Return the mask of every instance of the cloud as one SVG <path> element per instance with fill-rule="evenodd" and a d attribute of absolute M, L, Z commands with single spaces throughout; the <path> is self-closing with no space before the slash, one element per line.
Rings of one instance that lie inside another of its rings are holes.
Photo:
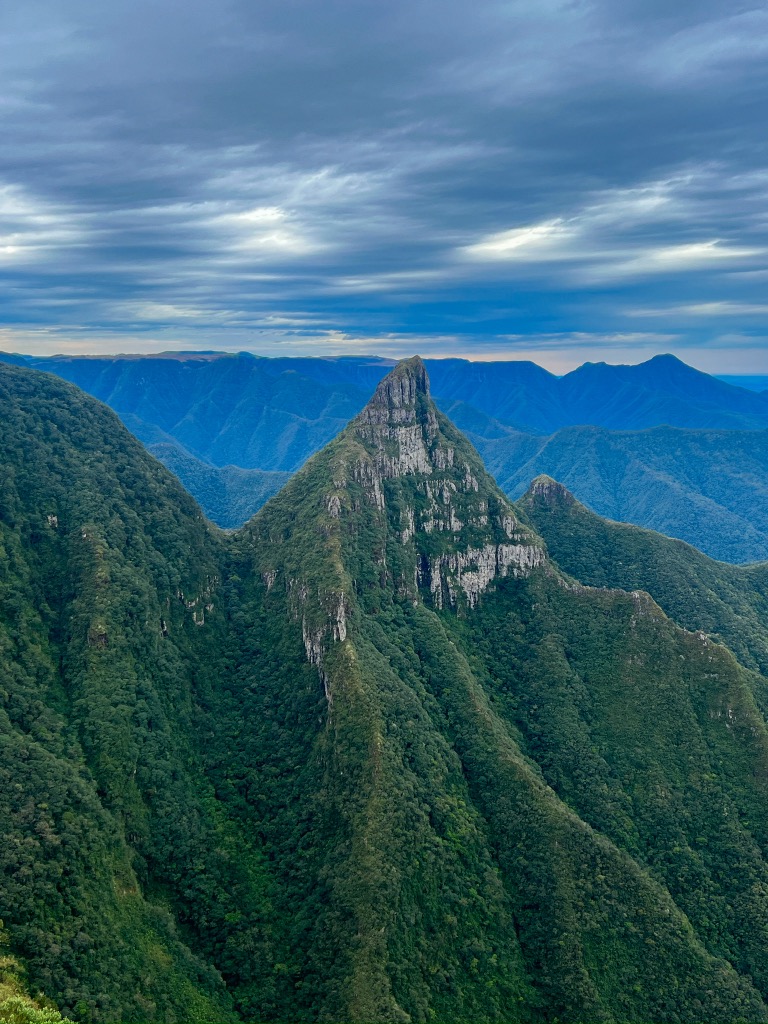
<path fill-rule="evenodd" d="M 695 312 L 717 295 L 743 334 L 756 327 L 768 242 L 768 182 L 763 123 L 768 90 L 763 9 L 726 11 L 713 0 L 677 4 L 494 0 L 472 7 L 458 0 L 394 0 L 384 4 L 188 0 L 182 12 L 172 0 L 33 1 L 0 14 L 0 275 L 6 324 L 31 344 L 82 344 L 83 335 L 101 344 L 187 343 L 182 328 L 210 348 L 273 343 L 269 330 L 301 331 L 301 343 L 324 351 L 341 337 L 393 344 L 392 337 L 417 337 L 479 353 L 506 349 L 511 333 L 537 337 L 621 337 L 627 350 L 646 351 L 632 328 L 638 311 L 676 307 L 675 345 L 717 343 L 701 326 L 723 314 Z"/>
<path fill-rule="evenodd" d="M 20 266 L 53 258 L 63 250 L 70 250 L 86 242 L 87 230 L 76 210 L 68 209 L 33 196 L 19 184 L 0 185 L 0 265 Z"/>
<path fill-rule="evenodd" d="M 460 253 L 471 259 L 490 262 L 507 261 L 531 267 L 543 264 L 568 264 L 576 281 L 596 283 L 656 274 L 669 275 L 704 269 L 736 261 L 742 264 L 765 255 L 767 248 L 732 245 L 720 239 L 688 241 L 678 244 L 658 244 L 655 240 L 663 227 L 671 233 L 694 220 L 694 203 L 675 194 L 677 190 L 689 188 L 696 176 L 690 174 L 676 181 L 663 181 L 638 189 L 610 191 L 596 197 L 573 215 L 493 233 L 462 249 Z"/>
<path fill-rule="evenodd" d="M 571 259 L 576 257 L 572 245 L 579 233 L 577 226 L 570 226 L 560 219 L 494 233 L 475 243 L 464 248 L 464 252 L 470 257 L 485 260 L 521 259 L 527 261 L 556 261 L 562 259 Z"/>
<path fill-rule="evenodd" d="M 647 67 L 663 79 L 690 81 L 699 80 L 701 76 L 724 75 L 730 66 L 738 65 L 740 69 L 755 61 L 762 61 L 768 53 L 768 12 L 763 6 L 751 9 L 731 12 L 725 17 L 719 16 L 687 26 L 672 34 L 653 50 L 645 62 Z"/>
<path fill-rule="evenodd" d="M 616 278 L 658 274 L 667 275 L 704 270 L 729 263 L 744 263 L 752 258 L 764 256 L 766 249 L 733 246 L 716 239 L 711 240 L 653 247 L 639 247 L 635 250 L 626 252 L 617 259 L 595 267 L 585 274 L 593 280 L 609 281 Z"/>
<path fill-rule="evenodd" d="M 655 308 L 638 308 L 627 310 L 627 314 L 634 317 L 665 318 L 685 318 L 754 317 L 768 317 L 768 303 L 752 303 L 733 301 L 708 301 Z"/>

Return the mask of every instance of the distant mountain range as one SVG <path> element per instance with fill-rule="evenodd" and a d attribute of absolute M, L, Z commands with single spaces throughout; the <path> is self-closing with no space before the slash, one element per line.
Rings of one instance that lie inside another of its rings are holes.
<path fill-rule="evenodd" d="M 171 354 L 149 357 L 17 357 L 24 365 L 53 372 L 110 405 L 137 432 L 143 426 L 164 432 L 199 458 L 214 464 L 293 472 L 317 449 L 326 443 L 362 408 L 370 391 L 391 368 L 391 361 L 365 357 L 270 359 L 221 353 L 206 355 Z M 592 425 L 614 430 L 641 430 L 663 424 L 682 428 L 759 430 L 768 428 L 768 396 L 729 384 L 694 369 L 672 356 L 659 356 L 633 367 L 589 362 L 560 378 L 528 361 L 471 362 L 459 359 L 425 360 L 437 404 L 462 425 L 472 417 L 474 432 L 487 437 L 504 428 L 545 435 L 569 426 Z"/>
<path fill-rule="evenodd" d="M 721 380 L 727 383 L 759 392 L 764 392 L 768 391 L 768 376 L 764 375 L 715 375 Z"/>
<path fill-rule="evenodd" d="M 681 542 L 599 519 L 553 479 L 539 476 L 517 506 L 501 493 L 470 443 L 432 402 L 425 366 L 416 357 L 393 368 L 349 426 L 304 465 L 247 525 L 229 535 L 211 526 L 188 494 L 103 405 L 62 380 L 21 367 L 0 366 L 0 1020 L 64 1024 L 57 1010 L 81 1022 L 327 1022 L 342 1024 L 591 1024 L 768 1022 L 768 566 L 722 566 Z"/>
<path fill-rule="evenodd" d="M 740 387 L 691 368 L 672 356 L 659 356 L 635 367 L 588 363 L 560 378 L 529 361 L 473 362 L 458 359 L 426 360 L 436 402 L 472 439 L 506 493 L 517 498 L 539 472 L 562 480 L 582 502 L 605 516 L 647 526 L 691 542 L 715 557 L 739 563 L 768 557 L 768 394 Z M 391 361 L 366 357 L 267 359 L 246 354 L 184 353 L 153 356 L 83 357 L 0 357 L 8 361 L 58 374 L 110 405 L 139 439 L 178 476 L 213 521 L 231 529 L 248 519 L 308 457 L 337 435 L 365 403 L 366 397 L 391 367 Z"/>
<path fill-rule="evenodd" d="M 632 523 L 684 540 L 715 558 L 735 563 L 768 559 L 768 431 L 691 430 L 662 426 L 642 431 L 610 431 L 597 427 L 568 427 L 546 438 L 517 433 L 490 440 L 467 431 L 503 490 L 515 500 L 525 492 L 534 476 L 548 474 L 564 484 L 594 511 L 613 520 Z"/>

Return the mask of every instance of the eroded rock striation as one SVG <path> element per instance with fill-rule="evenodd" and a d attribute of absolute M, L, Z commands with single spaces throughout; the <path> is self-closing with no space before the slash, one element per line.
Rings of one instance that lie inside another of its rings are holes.
<path fill-rule="evenodd" d="M 348 429 L 362 444 L 351 470 L 352 479 L 361 484 L 370 503 L 387 516 L 402 545 L 413 547 L 415 599 L 427 596 L 436 607 L 458 606 L 463 602 L 474 608 L 480 596 L 498 577 L 525 575 L 545 561 L 544 546 L 520 524 L 511 506 L 499 499 L 495 487 L 483 471 L 478 455 L 441 415 L 431 400 L 428 375 L 419 356 L 401 363 L 379 385 L 371 401 Z M 400 487 L 388 486 L 388 481 L 400 481 Z M 393 511 L 387 505 L 388 488 Z"/>

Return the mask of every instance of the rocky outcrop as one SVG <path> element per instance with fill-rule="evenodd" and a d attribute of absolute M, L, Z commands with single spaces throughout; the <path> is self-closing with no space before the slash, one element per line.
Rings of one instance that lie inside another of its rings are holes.
<path fill-rule="evenodd" d="M 546 504 L 554 506 L 559 504 L 570 505 L 576 504 L 576 499 L 566 487 L 545 474 L 541 474 L 533 480 L 530 486 L 528 495 Z"/>
<path fill-rule="evenodd" d="M 459 592 L 463 593 L 470 608 L 475 607 L 481 594 L 486 591 L 494 580 L 508 576 L 520 577 L 528 575 L 532 569 L 544 563 L 546 555 L 542 548 L 532 544 L 489 544 L 479 548 L 471 548 L 442 555 L 424 562 L 420 571 L 420 584 L 429 586 L 433 602 L 439 608 L 444 608 L 446 601 L 455 608 Z"/>
<path fill-rule="evenodd" d="M 478 455 L 442 418 L 431 399 L 428 378 L 422 361 L 416 356 L 399 364 L 379 385 L 369 403 L 334 444 L 327 466 L 328 477 L 322 497 L 319 535 L 331 540 L 337 553 L 326 584 L 307 586 L 300 568 L 286 580 L 293 616 L 300 622 L 307 661 L 316 666 L 330 699 L 324 665 L 330 645 L 344 642 L 348 634 L 349 597 L 358 587 L 345 556 L 349 538 L 376 537 L 367 557 L 375 560 L 376 572 L 365 586 L 378 576 L 382 586 L 392 585 L 400 600 L 426 601 L 439 608 L 472 609 L 497 579 L 526 576 L 546 561 L 544 544 L 518 520 L 515 511 L 484 472 Z M 274 571 L 262 575 L 268 590 L 275 584 Z"/>
<path fill-rule="evenodd" d="M 436 410 L 430 398 L 428 377 L 421 358 L 416 357 L 399 364 L 378 386 L 371 400 L 352 424 L 352 428 L 369 453 L 353 468 L 353 477 L 365 486 L 375 507 L 383 508 L 382 481 L 415 474 L 429 474 L 453 464 L 453 451 L 435 443 L 439 433 Z"/>
<path fill-rule="evenodd" d="M 301 620 L 303 642 L 308 663 L 316 666 L 329 704 L 331 699 L 328 677 L 324 669 L 324 659 L 330 644 L 346 640 L 348 631 L 347 622 L 349 607 L 344 591 L 338 592 L 316 593 L 317 602 L 310 599 L 310 588 L 303 582 L 293 579 L 287 579 L 286 587 L 294 619 Z M 274 583 L 275 573 L 264 573 L 263 577 L 271 577 L 271 582 L 265 578 L 268 591 Z"/>
<path fill-rule="evenodd" d="M 205 625 L 205 613 L 214 611 L 213 595 L 220 583 L 220 578 L 215 575 L 206 575 L 204 583 L 196 596 L 188 596 L 179 588 L 176 594 L 177 598 L 192 615 L 192 621 L 196 626 L 201 627 Z"/>
<path fill-rule="evenodd" d="M 401 361 L 378 385 L 371 399 L 353 423 L 358 428 L 365 425 L 374 426 L 414 423 L 415 419 L 415 412 L 419 396 L 429 401 L 430 397 L 429 382 L 425 367 L 420 357 L 415 356 L 410 359 Z M 437 430 L 437 425 L 434 410 L 426 410 L 433 413 L 428 418 Z"/>
<path fill-rule="evenodd" d="M 459 598 L 472 608 L 496 578 L 525 575 L 545 560 L 545 549 L 530 532 L 520 524 L 511 507 L 488 483 L 481 487 L 480 473 L 461 444 L 441 430 L 439 415 L 431 399 L 427 374 L 419 357 L 401 362 L 379 385 L 370 402 L 349 428 L 361 444 L 358 457 L 351 467 L 351 478 L 363 487 L 370 503 L 382 513 L 387 514 L 387 481 L 403 480 L 397 495 L 398 512 L 392 523 L 401 544 L 415 547 L 414 600 L 425 591 L 437 607 L 458 606 Z M 446 543 L 450 549 L 434 555 L 426 538 L 434 537 L 439 547 Z M 493 492 L 494 513 L 488 506 Z M 402 504 L 411 487 L 409 502 Z"/>

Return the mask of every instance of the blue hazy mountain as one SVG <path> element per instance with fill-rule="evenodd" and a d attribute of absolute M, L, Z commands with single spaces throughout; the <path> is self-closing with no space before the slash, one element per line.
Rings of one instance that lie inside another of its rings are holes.
<path fill-rule="evenodd" d="M 55 373 L 108 404 L 144 442 L 159 430 L 197 457 L 218 466 L 232 465 L 269 470 L 293 471 L 301 466 L 309 455 L 329 441 L 360 410 L 370 389 L 362 390 L 342 377 L 334 384 L 325 384 L 292 368 L 272 367 L 270 361 L 246 356 L 196 355 L 151 357 L 29 359 L 27 365 Z"/>
<path fill-rule="evenodd" d="M 768 426 L 768 397 L 733 386 L 689 366 L 670 355 L 661 355 L 634 367 L 589 362 L 560 378 L 529 362 L 468 363 L 461 360 L 426 361 L 439 405 L 444 406 L 447 401 L 463 401 L 497 420 L 533 432 L 550 433 L 567 426 L 591 424 L 612 429 L 635 430 L 663 424 L 694 428 L 759 429 Z"/>
<path fill-rule="evenodd" d="M 719 379 L 736 386 L 759 392 L 764 392 L 768 391 L 768 375 L 717 375 Z"/>
<path fill-rule="evenodd" d="M 25 365 L 55 373 L 110 405 L 123 418 L 160 428 L 194 455 L 213 464 L 293 472 L 361 410 L 370 391 L 391 368 L 391 361 L 369 357 L 269 359 L 247 355 L 181 353 L 147 357 L 74 357 L 24 358 Z M 589 362 L 560 378 L 527 361 L 481 362 L 453 359 L 426 361 L 437 404 L 454 415 L 457 402 L 464 408 L 463 420 L 475 415 L 474 431 L 484 436 L 501 425 L 532 433 L 549 434 L 568 426 L 593 425 L 618 430 L 637 430 L 664 424 L 685 428 L 754 430 L 768 428 L 768 397 L 721 381 L 666 355 L 636 366 L 615 366 Z M 481 430 L 483 416 L 495 421 Z"/>
<path fill-rule="evenodd" d="M 707 375 L 666 354 L 634 367 L 589 362 L 561 378 L 528 361 L 471 362 L 463 359 L 426 360 L 436 403 L 475 443 L 505 492 L 517 498 L 540 472 L 562 480 L 580 500 L 602 515 L 648 527 L 695 544 L 713 557 L 738 562 L 768 558 L 768 395 Z M 393 361 L 374 357 L 268 358 L 216 352 L 106 357 L 48 357 L 2 356 L 3 360 L 56 373 L 111 406 L 135 435 L 174 472 L 217 524 L 233 528 L 248 519 L 309 456 L 329 442 L 364 405 L 368 395 L 391 369 Z"/>
<path fill-rule="evenodd" d="M 533 478 L 543 473 L 562 482 L 588 507 L 608 519 L 637 524 L 686 541 L 720 561 L 743 562 L 768 559 L 768 431 L 689 430 L 663 426 L 641 431 L 611 431 L 598 427 L 569 427 L 545 438 L 519 433 L 488 439 L 468 431 L 491 473 L 510 498 L 519 499 Z"/>
<path fill-rule="evenodd" d="M 286 472 L 245 469 L 232 465 L 221 467 L 215 466 L 196 458 L 178 444 L 160 441 L 145 445 L 151 454 L 182 481 L 186 489 L 205 511 L 209 519 L 226 530 L 239 527 L 254 515 L 290 478 L 292 474 Z"/>

